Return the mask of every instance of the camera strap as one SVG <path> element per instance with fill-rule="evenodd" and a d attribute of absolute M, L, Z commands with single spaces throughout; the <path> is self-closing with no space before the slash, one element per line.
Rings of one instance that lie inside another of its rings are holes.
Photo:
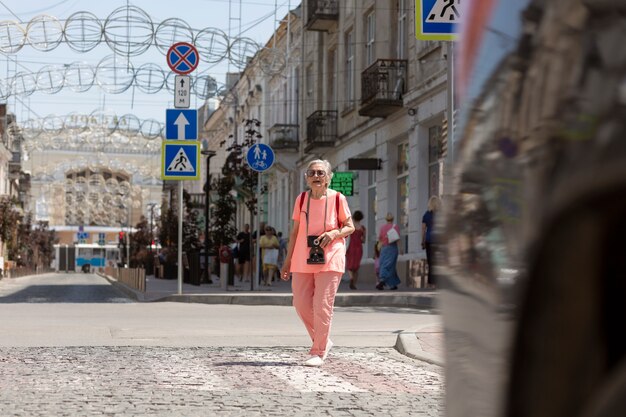
<path fill-rule="evenodd" d="M 335 201 L 336 208 L 336 213 L 337 225 L 338 227 L 342 224 L 339 220 L 339 212 L 340 196 L 340 192 L 336 192 L 336 203 Z M 302 207 L 307 194 L 307 191 L 305 191 L 300 194 L 299 203 L 299 208 L 300 212 L 302 211 Z"/>
<path fill-rule="evenodd" d="M 310 193 L 309 196 L 307 200 L 307 211 L 305 212 L 306 218 L 306 236 L 309 236 L 309 218 L 308 213 L 309 215 L 310 201 Z M 325 199 L 324 220 L 324 232 L 326 232 L 326 222 L 327 208 L 328 202 L 327 191 L 325 194 Z"/>

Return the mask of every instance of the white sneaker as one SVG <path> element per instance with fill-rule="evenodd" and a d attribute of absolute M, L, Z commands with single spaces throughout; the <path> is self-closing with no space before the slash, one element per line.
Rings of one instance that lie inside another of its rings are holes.
<path fill-rule="evenodd" d="M 324 362 L 323 359 L 316 355 L 314 355 L 305 361 L 305 366 L 316 367 L 322 366 Z"/>
<path fill-rule="evenodd" d="M 324 353 L 321 359 L 325 361 L 329 353 L 333 346 L 333 342 L 329 339 L 328 339 L 326 348 Z"/>

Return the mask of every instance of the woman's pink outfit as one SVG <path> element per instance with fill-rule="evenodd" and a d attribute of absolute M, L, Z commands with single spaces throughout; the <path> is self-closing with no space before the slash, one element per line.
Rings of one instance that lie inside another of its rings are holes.
<path fill-rule="evenodd" d="M 326 263 L 322 264 L 307 264 L 309 249 L 307 245 L 307 218 L 306 213 L 309 193 L 306 193 L 304 203 L 300 204 L 300 195 L 296 200 L 294 207 L 292 219 L 299 222 L 299 227 L 291 262 L 293 304 L 312 340 L 313 344 L 310 351 L 311 355 L 323 356 L 330 332 L 335 296 L 342 276 L 345 271 L 345 238 L 334 239 L 324 250 Z M 308 234 L 317 236 L 327 231 L 338 229 L 351 216 L 346 199 L 342 194 L 339 198 L 339 211 L 336 207 L 336 191 L 328 190 L 326 196 L 318 200 L 310 198 L 309 207 L 309 219 Z M 324 218 L 326 218 L 326 224 L 324 228 Z M 326 216 L 323 214 L 326 206 Z"/>

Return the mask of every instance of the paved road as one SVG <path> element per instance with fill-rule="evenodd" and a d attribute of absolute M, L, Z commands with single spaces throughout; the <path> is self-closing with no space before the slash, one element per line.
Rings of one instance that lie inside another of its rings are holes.
<path fill-rule="evenodd" d="M 4 416 L 74 415 L 203 416 L 321 416 L 439 416 L 443 414 L 443 370 L 439 367 L 402 356 L 392 348 L 398 331 L 412 326 L 440 323 L 439 316 L 409 309 L 342 308 L 336 311 L 333 338 L 336 345 L 323 368 L 315 369 L 302 366 L 309 342 L 292 308 L 272 306 L 227 306 L 175 303 L 130 303 L 102 279 L 93 275 L 71 274 L 0 281 L 0 414 Z"/>

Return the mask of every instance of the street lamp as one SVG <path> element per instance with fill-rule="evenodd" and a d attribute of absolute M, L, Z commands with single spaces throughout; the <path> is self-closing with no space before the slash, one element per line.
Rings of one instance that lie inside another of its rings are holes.
<path fill-rule="evenodd" d="M 154 209 L 157 204 L 158 203 L 152 202 L 147 204 L 147 206 L 150 210 L 150 253 L 152 256 L 153 250 L 153 242 L 154 240 L 153 225 Z"/>
<path fill-rule="evenodd" d="M 208 149 L 208 141 L 203 141 L 203 148 L 201 154 L 206 156 L 206 181 L 204 190 L 205 192 L 205 205 L 204 210 L 205 224 L 205 228 L 204 232 L 205 236 L 205 253 L 204 255 L 205 259 L 204 266 L 205 282 L 212 283 L 209 265 L 209 215 L 210 193 L 210 159 L 216 155 L 216 152 Z"/>

